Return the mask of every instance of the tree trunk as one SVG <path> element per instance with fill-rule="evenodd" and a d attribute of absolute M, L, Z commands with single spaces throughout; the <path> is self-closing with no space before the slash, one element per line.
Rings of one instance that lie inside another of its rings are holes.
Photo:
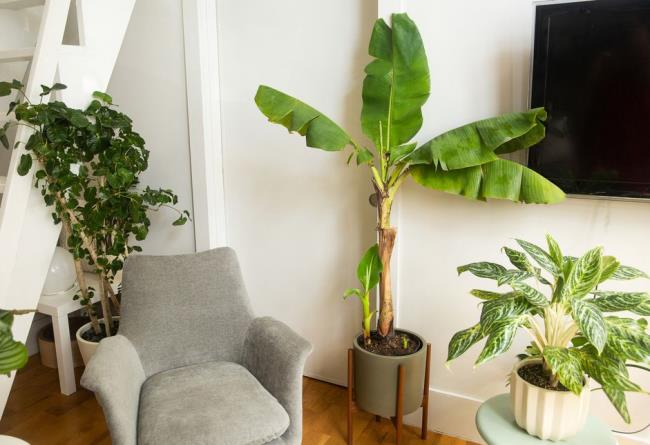
<path fill-rule="evenodd" d="M 107 295 L 107 291 L 105 285 L 105 276 L 101 272 L 99 282 L 99 288 L 100 300 L 103 314 L 104 318 L 104 325 L 107 338 L 112 335 L 113 323 L 109 302 Z"/>
<path fill-rule="evenodd" d="M 392 298 L 391 275 L 391 259 L 396 236 L 396 229 L 392 227 L 383 228 L 379 227 L 379 252 L 383 267 L 380 279 L 379 292 L 380 290 L 380 314 L 378 326 L 378 333 L 384 337 L 393 334 L 394 327 L 393 322 L 394 318 Z"/>
<path fill-rule="evenodd" d="M 379 253 L 383 268 L 381 273 L 379 286 L 380 306 L 378 325 L 378 334 L 385 337 L 393 334 L 394 328 L 394 318 L 392 297 L 391 276 L 391 259 L 396 236 L 396 229 L 391 227 L 390 218 L 394 194 L 394 190 L 390 190 L 382 192 L 377 189 L 378 205 L 378 223 Z"/>
<path fill-rule="evenodd" d="M 77 281 L 80 289 L 81 295 L 83 301 L 88 301 L 88 289 L 80 258 L 74 258 L 75 273 L 77 277 Z M 96 334 L 100 334 L 101 332 L 99 323 L 91 303 L 85 305 L 93 330 Z M 68 240 L 71 235 L 72 230 L 71 229 L 69 220 L 63 215 L 59 215 L 63 224 L 63 228 L 65 237 L 66 249 L 68 245 Z"/>

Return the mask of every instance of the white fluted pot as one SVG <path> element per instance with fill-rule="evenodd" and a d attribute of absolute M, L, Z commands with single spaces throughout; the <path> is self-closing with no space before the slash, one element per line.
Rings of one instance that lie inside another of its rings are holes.
<path fill-rule="evenodd" d="M 569 391 L 557 391 L 545 389 L 534 385 L 526 381 L 519 376 L 517 371 L 522 366 L 535 363 L 541 363 L 541 359 L 526 359 L 516 364 L 510 377 L 510 389 L 514 416 L 517 424 L 530 434 L 544 440 L 558 441 L 569 439 L 582 430 L 586 422 L 589 410 L 590 392 L 587 379 L 581 394 L 577 395 Z"/>
<path fill-rule="evenodd" d="M 84 365 L 87 365 L 98 346 L 99 342 L 94 342 L 88 341 L 82 338 L 82 334 L 92 328 L 92 323 L 88 322 L 82 326 L 77 330 L 76 335 L 77 342 L 82 358 Z M 120 316 L 113 316 L 113 321 L 118 320 L 119 322 Z M 103 324 L 105 320 L 102 318 L 98 321 Z"/>

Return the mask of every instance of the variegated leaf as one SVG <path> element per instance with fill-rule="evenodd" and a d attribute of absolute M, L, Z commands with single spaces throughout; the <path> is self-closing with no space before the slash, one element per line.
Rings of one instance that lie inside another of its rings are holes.
<path fill-rule="evenodd" d="M 519 316 L 530 311 L 531 307 L 524 298 L 514 293 L 512 297 L 488 301 L 483 304 L 480 319 L 482 330 L 485 335 L 491 335 L 493 328 L 502 319 Z"/>
<path fill-rule="evenodd" d="M 600 353 L 603 349 L 607 340 L 607 328 L 602 314 L 596 306 L 590 302 L 585 300 L 575 299 L 571 301 L 572 315 L 579 327 L 581 332 L 598 351 Z"/>
<path fill-rule="evenodd" d="M 512 265 L 518 269 L 524 271 L 530 272 L 534 269 L 523 252 L 513 249 L 507 247 L 503 247 L 504 251 L 508 257 Z"/>
<path fill-rule="evenodd" d="M 471 289 L 470 294 L 482 300 L 492 300 L 501 298 L 508 295 L 508 293 L 499 293 L 485 290 L 477 289 Z"/>
<path fill-rule="evenodd" d="M 602 388 L 604 392 L 612 404 L 620 415 L 624 420 L 628 424 L 632 421 L 628 410 L 625 393 L 624 391 L 607 386 L 603 386 Z"/>
<path fill-rule="evenodd" d="M 516 281 L 522 281 L 530 278 L 533 276 L 531 273 L 523 271 L 516 269 L 509 270 L 505 270 L 497 279 L 497 285 L 501 286 L 505 284 L 509 284 Z"/>
<path fill-rule="evenodd" d="M 560 273 L 560 270 L 551 257 L 548 253 L 538 246 L 523 240 L 517 239 L 517 243 L 545 270 L 556 276 Z"/>
<path fill-rule="evenodd" d="M 531 304 L 538 307 L 546 307 L 549 303 L 545 295 L 539 291 L 530 286 L 525 283 L 519 282 L 513 282 L 511 285 L 515 290 L 522 294 L 527 301 Z"/>
<path fill-rule="evenodd" d="M 582 367 L 580 352 L 575 349 L 571 349 L 555 347 L 546 347 L 543 351 L 543 358 L 550 367 L 553 373 L 557 375 L 561 383 L 569 390 L 576 394 L 580 394 L 584 385 L 584 379 L 585 373 Z"/>
<path fill-rule="evenodd" d="M 549 250 L 549 255 L 559 270 L 563 269 L 562 268 L 563 262 L 563 258 L 561 250 L 556 240 L 548 233 L 546 236 L 547 245 Z"/>
<path fill-rule="evenodd" d="M 24 367 L 28 360 L 28 352 L 26 346 L 22 343 L 13 339 L 10 332 L 0 335 L 0 374 L 8 376 L 10 375 L 11 371 Z"/>
<path fill-rule="evenodd" d="M 574 265 L 578 260 L 578 258 L 577 257 L 569 256 L 564 256 L 563 259 L 562 270 L 562 274 L 566 280 L 570 274 Z"/>
<path fill-rule="evenodd" d="M 496 279 L 503 274 L 506 270 L 504 267 L 498 264 L 489 262 L 476 262 L 457 267 L 457 271 L 459 275 L 466 271 L 468 271 L 474 275 L 481 278 Z"/>
<path fill-rule="evenodd" d="M 640 392 L 642 391 L 641 387 L 629 379 L 629 374 L 624 361 L 612 356 L 600 355 L 594 350 L 592 351 L 588 348 L 581 348 L 583 366 L 588 375 L 601 384 L 602 387 L 607 387 L 623 391 Z"/>
<path fill-rule="evenodd" d="M 617 357 L 624 361 L 647 362 L 650 357 L 650 336 L 646 333 L 647 321 L 643 319 L 637 321 L 629 318 L 606 317 L 605 321 L 608 329 L 607 342 L 604 354 Z"/>
<path fill-rule="evenodd" d="M 650 299 L 650 294 L 643 292 L 628 292 L 606 291 L 591 292 L 597 297 L 590 301 L 602 311 L 606 312 L 629 311 Z"/>
<path fill-rule="evenodd" d="M 635 332 L 645 332 L 648 326 L 648 321 L 645 319 L 635 319 L 619 317 L 615 316 L 609 316 L 604 318 L 607 325 L 619 329 L 624 329 L 631 330 Z"/>
<path fill-rule="evenodd" d="M 600 276 L 599 283 L 603 283 L 614 275 L 620 266 L 620 262 L 617 261 L 615 257 L 611 256 L 603 256 L 602 261 L 601 272 Z"/>
<path fill-rule="evenodd" d="M 568 299 L 575 299 L 583 297 L 594 289 L 598 285 L 601 270 L 602 260 L 602 247 L 597 247 L 590 250 L 577 260 L 573 266 L 565 283 L 563 290 L 563 298 Z"/>
<path fill-rule="evenodd" d="M 447 360 L 448 363 L 465 353 L 470 347 L 479 341 L 484 337 L 480 324 L 476 324 L 470 328 L 457 332 L 449 342 Z"/>
<path fill-rule="evenodd" d="M 639 278 L 650 278 L 646 273 L 636 268 L 628 266 L 621 265 L 613 274 L 610 279 L 617 280 L 629 280 Z"/>
<path fill-rule="evenodd" d="M 634 308 L 633 307 L 632 312 L 639 315 L 646 316 L 650 316 L 650 301 L 645 301 Z"/>
<path fill-rule="evenodd" d="M 489 335 L 485 345 L 475 363 L 476 367 L 507 351 L 511 346 L 520 323 L 520 317 L 510 317 L 512 318 L 499 319 L 494 325 L 492 331 Z"/>
<path fill-rule="evenodd" d="M 555 284 L 553 288 L 552 300 L 553 304 L 561 301 L 564 285 L 564 278 L 563 276 L 559 276 L 556 280 Z"/>

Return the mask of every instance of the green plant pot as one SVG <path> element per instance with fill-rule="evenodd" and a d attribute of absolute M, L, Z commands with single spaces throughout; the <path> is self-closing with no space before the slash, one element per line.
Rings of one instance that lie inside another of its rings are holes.
<path fill-rule="evenodd" d="M 421 336 L 409 331 L 398 329 L 395 333 L 405 333 L 413 335 L 419 339 L 421 344 L 419 350 L 412 354 L 403 356 L 385 356 L 369 352 L 361 347 L 358 343 L 358 336 L 353 339 L 354 361 L 354 386 L 357 406 L 366 411 L 386 418 L 395 417 L 396 409 L 398 374 L 398 366 L 403 365 L 405 372 L 403 411 L 405 415 L 416 410 L 422 405 L 424 386 L 424 378 L 426 363 L 426 342 Z"/>

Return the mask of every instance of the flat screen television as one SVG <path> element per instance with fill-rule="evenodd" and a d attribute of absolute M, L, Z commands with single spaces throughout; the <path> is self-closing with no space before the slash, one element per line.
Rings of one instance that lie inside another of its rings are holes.
<path fill-rule="evenodd" d="M 547 138 L 529 151 L 528 166 L 551 180 L 569 194 L 611 197 L 650 198 L 650 0 L 595 0 L 563 3 L 536 4 L 531 100 L 531 107 L 544 107 L 548 110 Z"/>

